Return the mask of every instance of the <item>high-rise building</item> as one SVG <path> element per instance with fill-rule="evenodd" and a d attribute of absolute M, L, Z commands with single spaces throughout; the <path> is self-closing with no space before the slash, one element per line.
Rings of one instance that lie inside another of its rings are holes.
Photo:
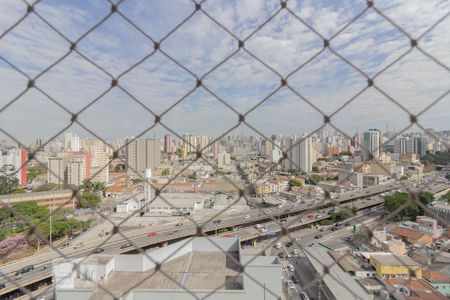
<path fill-rule="evenodd" d="M 287 153 L 288 159 L 284 160 L 283 165 L 284 170 L 296 170 L 300 169 L 306 172 L 311 172 L 313 163 L 317 160 L 317 156 L 314 152 L 311 138 L 305 135 L 301 138 L 293 137 L 284 139 L 285 149 Z"/>
<path fill-rule="evenodd" d="M 132 171 L 143 173 L 145 169 L 150 169 L 154 170 L 157 166 L 161 164 L 161 140 L 145 139 L 134 139 L 136 140 L 127 139 L 126 156 L 127 170 Z"/>
<path fill-rule="evenodd" d="M 48 157 L 47 183 L 59 184 L 63 184 L 65 181 L 65 168 L 64 161 L 63 157 Z"/>
<path fill-rule="evenodd" d="M 80 138 L 76 134 L 69 132 L 65 132 L 64 135 L 64 147 L 65 151 L 69 151 L 76 152 L 80 151 Z"/>
<path fill-rule="evenodd" d="M 213 159 L 216 160 L 218 159 L 219 149 L 219 142 L 220 141 L 216 140 L 213 145 Z"/>
<path fill-rule="evenodd" d="M 91 155 L 90 175 L 90 179 L 95 182 L 99 182 L 108 183 L 109 181 L 109 162 L 110 158 L 108 154 L 105 150 L 105 146 L 103 142 L 99 140 L 87 140 L 84 145 L 85 149 L 84 150 Z"/>
<path fill-rule="evenodd" d="M 363 159 L 364 161 L 368 161 L 372 158 L 378 158 L 380 155 L 380 131 L 376 129 L 369 129 L 369 131 L 368 132 L 364 132 L 364 148 L 362 149 L 363 155 Z"/>
<path fill-rule="evenodd" d="M 73 156 L 71 160 L 67 163 L 67 183 L 73 185 L 78 186 L 83 184 L 83 181 L 87 179 L 86 172 L 86 160 L 84 156 L 82 156 L 76 155 L 78 156 Z"/>
<path fill-rule="evenodd" d="M 400 137 L 396 139 L 395 138 L 394 153 L 400 153 L 402 154 L 407 153 L 406 146 L 407 142 L 407 138 L 403 137 Z"/>
<path fill-rule="evenodd" d="M 170 134 L 166 134 L 164 137 L 164 152 L 167 154 L 172 154 L 174 152 L 173 147 L 172 135 Z"/>
<path fill-rule="evenodd" d="M 15 175 L 19 182 L 19 186 L 25 186 L 27 182 L 27 165 L 26 167 L 28 157 L 26 149 L 22 148 L 11 148 L 4 151 L 0 152 L 0 168 L 5 167 L 10 173 Z"/>

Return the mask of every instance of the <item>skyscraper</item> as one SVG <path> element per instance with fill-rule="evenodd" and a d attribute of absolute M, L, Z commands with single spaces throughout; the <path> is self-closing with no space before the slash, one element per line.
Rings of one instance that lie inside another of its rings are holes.
<path fill-rule="evenodd" d="M 287 153 L 288 159 L 283 161 L 283 168 L 286 170 L 296 170 L 300 169 L 306 172 L 311 172 L 313 163 L 317 160 L 317 155 L 314 153 L 313 148 L 311 137 L 307 137 L 305 133 L 302 138 L 294 137 L 284 139 L 285 150 Z"/>
<path fill-rule="evenodd" d="M 372 158 L 378 158 L 380 155 L 380 132 L 376 129 L 369 129 L 369 131 L 368 132 L 364 132 L 364 149 L 362 149 L 363 155 L 363 159 L 364 161 L 368 161 Z"/>
<path fill-rule="evenodd" d="M 47 183 L 59 184 L 63 184 L 65 180 L 64 181 L 64 176 L 65 170 L 64 161 L 63 157 L 48 157 Z"/>
<path fill-rule="evenodd" d="M 166 134 L 164 137 L 164 152 L 167 154 L 171 154 L 175 151 L 173 151 L 173 146 L 172 135 L 170 134 Z"/>
<path fill-rule="evenodd" d="M 145 139 L 127 139 L 126 154 L 127 164 L 126 169 L 143 173 L 145 169 L 150 169 L 154 170 L 157 166 L 161 164 L 161 140 Z"/>
<path fill-rule="evenodd" d="M 109 155 L 105 150 L 105 146 L 103 142 L 99 140 L 89 140 L 85 142 L 85 151 L 91 154 L 91 158 L 90 173 L 92 177 L 91 180 L 95 182 L 100 182 L 109 183 Z"/>
<path fill-rule="evenodd" d="M 26 149 L 22 148 L 12 148 L 7 150 L 0 153 L 0 169 L 6 166 L 11 174 L 14 174 L 19 181 L 20 186 L 25 186 L 27 182 L 27 168 L 26 164 L 28 155 Z"/>
<path fill-rule="evenodd" d="M 75 152 L 80 151 L 80 138 L 76 134 L 69 132 L 65 132 L 64 135 L 64 147 L 65 151 L 70 151 Z"/>
<path fill-rule="evenodd" d="M 67 167 L 67 183 L 73 185 L 77 186 L 82 185 L 84 180 L 87 179 L 86 172 L 86 160 L 84 156 L 77 156 L 79 155 L 72 157 L 72 159 L 68 162 Z"/>

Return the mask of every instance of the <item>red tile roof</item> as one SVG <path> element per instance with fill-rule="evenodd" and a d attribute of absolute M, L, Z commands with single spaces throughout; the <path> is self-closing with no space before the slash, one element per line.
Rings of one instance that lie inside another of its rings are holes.
<path fill-rule="evenodd" d="M 406 297 L 406 299 L 411 300 L 448 300 L 447 297 L 441 294 L 422 280 L 412 280 L 392 279 L 388 279 L 387 282 L 393 286 L 397 285 L 397 286 L 401 285 L 407 287 L 414 292 L 414 296 Z"/>
<path fill-rule="evenodd" d="M 448 283 L 450 283 L 450 277 L 445 274 L 441 272 L 428 270 L 423 270 L 422 274 L 423 278 L 424 278 L 431 282 Z"/>
<path fill-rule="evenodd" d="M 392 234 L 397 235 L 416 240 L 427 234 L 421 232 L 406 228 L 398 226 L 391 230 L 391 232 Z"/>

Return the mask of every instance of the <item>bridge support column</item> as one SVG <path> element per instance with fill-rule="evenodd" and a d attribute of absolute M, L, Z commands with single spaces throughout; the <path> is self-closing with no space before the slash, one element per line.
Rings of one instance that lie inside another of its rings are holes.
<path fill-rule="evenodd" d="M 251 241 L 252 245 L 252 247 L 256 247 L 256 239 L 252 239 Z"/>

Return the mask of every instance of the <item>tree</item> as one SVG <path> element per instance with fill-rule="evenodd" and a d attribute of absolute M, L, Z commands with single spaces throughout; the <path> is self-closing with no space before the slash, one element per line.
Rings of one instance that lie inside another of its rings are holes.
<path fill-rule="evenodd" d="M 318 167 L 314 167 L 316 166 L 312 167 L 312 172 L 316 173 L 320 172 L 319 171 Z"/>
<path fill-rule="evenodd" d="M 348 212 L 344 211 L 340 211 L 338 212 L 332 213 L 331 218 L 333 222 L 339 222 L 349 217 L 349 216 Z"/>
<path fill-rule="evenodd" d="M 355 215 L 357 214 L 358 210 L 359 209 L 355 206 L 352 206 L 351 209 L 352 214 Z"/>
<path fill-rule="evenodd" d="M 32 182 L 35 178 L 47 172 L 47 170 L 42 164 L 38 163 L 38 164 L 31 166 L 27 169 L 27 180 L 28 182 Z"/>
<path fill-rule="evenodd" d="M 427 205 L 431 204 L 434 200 L 434 195 L 429 192 L 427 192 L 423 191 L 419 193 L 418 198 L 421 203 L 425 205 Z"/>
<path fill-rule="evenodd" d="M 429 153 L 421 157 L 421 162 L 427 165 L 429 164 L 442 165 L 446 165 L 450 164 L 450 152 L 446 151 L 444 152 L 436 152 L 435 154 L 431 154 Z"/>
<path fill-rule="evenodd" d="M 446 202 L 450 201 L 450 191 L 448 192 L 441 197 L 441 199 L 448 201 Z"/>
<path fill-rule="evenodd" d="M 197 179 L 197 175 L 195 171 L 193 173 L 188 175 L 187 178 L 193 180 Z"/>
<path fill-rule="evenodd" d="M 161 173 L 162 176 L 168 176 L 170 174 L 170 170 L 167 168 L 166 168 L 162 170 Z"/>
<path fill-rule="evenodd" d="M 14 171 L 15 171 L 13 166 L 8 164 L 5 164 L 0 170 L 0 195 L 10 194 L 11 192 L 19 187 L 19 179 L 15 176 Z"/>
<path fill-rule="evenodd" d="M 388 212 L 393 212 L 405 205 L 406 202 L 409 201 L 408 194 L 399 192 L 397 192 L 392 195 L 384 196 L 385 203 L 385 207 Z M 397 215 L 401 218 L 405 217 L 414 218 L 421 213 L 421 211 L 417 203 L 416 203 L 411 200 L 412 202 L 404 208 L 397 212 Z"/>
<path fill-rule="evenodd" d="M 81 189 L 87 192 L 104 192 L 104 191 L 106 188 L 105 183 L 101 182 L 96 182 L 89 180 L 91 179 L 86 179 L 85 181 L 84 179 Z"/>
<path fill-rule="evenodd" d="M 290 187 L 294 186 L 302 186 L 302 185 L 301 181 L 293 179 L 291 181 L 290 179 L 288 183 Z"/>
<path fill-rule="evenodd" d="M 32 221 L 41 219 L 45 217 L 49 214 L 49 209 L 46 207 L 37 205 L 37 203 L 33 201 L 27 201 L 19 203 L 13 205 L 12 208 L 20 215 L 15 218 L 22 220 L 20 216 L 24 217 Z"/>
<path fill-rule="evenodd" d="M 97 207 L 101 201 L 100 197 L 97 193 L 89 192 L 83 192 L 81 196 L 80 203 L 80 207 L 83 208 L 89 208 L 93 209 Z"/>

